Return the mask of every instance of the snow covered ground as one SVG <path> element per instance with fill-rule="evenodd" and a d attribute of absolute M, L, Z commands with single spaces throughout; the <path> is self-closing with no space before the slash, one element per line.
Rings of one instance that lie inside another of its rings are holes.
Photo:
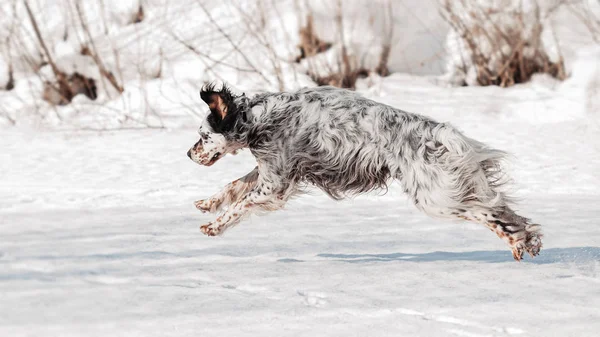
<path fill-rule="evenodd" d="M 198 227 L 213 218 L 196 210 L 192 202 L 206 197 L 255 167 L 249 152 L 225 158 L 210 168 L 198 166 L 187 158 L 186 151 L 197 140 L 198 112 L 205 108 L 197 94 L 199 84 L 220 75 L 240 90 L 274 89 L 248 75 L 214 66 L 212 70 L 169 36 L 170 29 L 217 59 L 231 50 L 221 39 L 213 39 L 203 11 L 191 1 L 169 5 L 169 1 L 152 0 L 146 8 L 146 21 L 134 26 L 120 24 L 120 7 L 114 7 L 109 32 L 126 70 L 124 95 L 94 104 L 79 96 L 74 104 L 56 108 L 32 98 L 41 88 L 41 80 L 28 73 L 17 72 L 14 91 L 0 91 L 0 113 L 8 112 L 16 127 L 1 119 L 0 150 L 0 336 L 514 336 L 598 336 L 600 322 L 600 47 L 591 43 L 582 26 L 558 15 L 553 19 L 570 78 L 561 83 L 544 76 L 535 76 L 532 82 L 506 89 L 494 87 L 449 88 L 440 77 L 407 75 L 402 72 L 440 75 L 443 57 L 438 58 L 447 26 L 433 15 L 435 2 L 405 1 L 394 9 L 399 21 L 398 48 L 392 54 L 391 77 L 360 79 L 357 89 L 370 98 L 454 124 L 467 135 L 514 154 L 509 169 L 519 201 L 518 212 L 544 225 L 544 248 L 539 256 L 516 264 L 504 243 L 480 225 L 431 219 L 415 210 L 396 183 L 385 195 L 366 195 L 336 203 L 317 191 L 290 201 L 285 210 L 251 218 L 218 238 L 202 236 Z M 162 78 L 140 79 L 136 70 L 147 65 L 154 70 L 158 46 L 165 50 Z M 126 115 L 172 129 L 139 129 L 108 132 L 81 131 L 77 128 L 127 128 L 141 125 L 122 118 Z M 50 41 L 60 41 L 63 33 L 60 16 L 43 21 Z M 247 54 L 265 72 L 269 71 L 263 47 Z M 296 12 L 285 13 L 286 28 L 296 34 Z M 111 51 L 108 37 L 98 36 L 97 45 Z M 58 56 L 76 36 L 54 46 Z M 325 6 L 316 15 L 317 22 L 333 12 Z M 306 85 L 306 77 L 298 76 L 288 87 Z M 214 15 L 223 15 L 215 2 L 208 2 Z M 266 28 L 283 35 L 279 22 Z M 367 34 L 356 24 L 359 43 Z M 252 41 L 241 39 L 240 46 L 247 48 Z M 56 62 L 70 61 L 71 53 Z M 222 25 L 228 31 L 240 26 Z"/>
<path fill-rule="evenodd" d="M 510 168 L 520 200 L 519 212 L 544 225 L 545 245 L 540 256 L 516 264 L 502 242 L 481 225 L 433 220 L 418 212 L 402 194 L 397 184 L 384 196 L 369 195 L 334 203 L 318 191 L 291 201 L 285 210 L 250 219 L 218 238 L 203 236 L 197 228 L 212 218 L 195 210 L 192 201 L 208 196 L 223 185 L 249 171 L 255 165 L 249 152 L 227 158 L 210 168 L 197 166 L 184 155 L 196 138 L 195 129 L 161 130 L 127 130 L 112 132 L 2 130 L 0 160 L 0 336 L 534 336 L 596 336 L 600 328 L 600 175 L 600 142 L 597 116 L 582 114 L 583 103 L 542 81 L 510 89 L 488 88 L 445 89 L 432 84 L 430 79 L 394 74 L 363 92 L 374 99 L 451 122 L 471 136 L 515 154 Z"/>

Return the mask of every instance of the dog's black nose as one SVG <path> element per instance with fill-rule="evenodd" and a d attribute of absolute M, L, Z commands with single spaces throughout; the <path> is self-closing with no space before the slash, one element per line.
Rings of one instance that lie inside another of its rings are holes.
<path fill-rule="evenodd" d="M 187 155 L 190 159 L 192 158 L 191 155 L 191 150 L 192 149 L 188 150 Z"/>

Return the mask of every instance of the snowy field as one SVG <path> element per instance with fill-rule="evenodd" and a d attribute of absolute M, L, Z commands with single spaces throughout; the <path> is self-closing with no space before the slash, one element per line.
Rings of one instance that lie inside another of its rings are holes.
<path fill-rule="evenodd" d="M 468 135 L 513 153 L 511 169 L 520 202 L 519 211 L 545 226 L 544 248 L 537 258 L 514 263 L 507 246 L 486 229 L 474 224 L 433 220 L 415 210 L 396 185 L 384 196 L 371 195 L 334 203 L 318 191 L 291 201 L 285 210 L 248 220 L 220 237 L 204 237 L 197 228 L 212 218 L 195 210 L 192 201 L 208 196 L 226 183 L 248 172 L 255 165 L 249 152 L 226 158 L 211 168 L 199 167 L 184 155 L 196 138 L 195 129 L 98 132 L 43 132 L 4 130 L 2 139 L 0 195 L 0 336 L 365 336 L 596 336 L 600 328 L 600 176 L 600 147 L 597 119 L 577 115 L 577 101 L 572 102 L 573 111 L 557 111 L 552 108 L 568 102 L 558 89 L 546 110 L 557 122 L 529 121 L 492 110 L 516 92 L 522 99 L 511 107 L 516 114 L 542 102 L 534 99 L 550 93 L 534 85 L 502 91 L 498 88 L 440 89 L 425 81 L 394 74 L 379 85 L 376 99 L 454 123 Z"/>
<path fill-rule="evenodd" d="M 43 84 L 40 76 L 17 67 L 15 89 L 0 94 L 0 141 L 0 336 L 467 336 L 599 336 L 600 323 L 600 46 L 590 41 L 583 28 L 560 16 L 553 21 L 569 76 L 563 83 L 539 74 L 529 83 L 504 89 L 496 87 L 449 87 L 444 80 L 443 42 L 448 28 L 436 15 L 435 1 L 405 1 L 393 11 L 399 23 L 398 40 L 390 59 L 391 76 L 360 79 L 356 89 L 369 98 L 452 124 L 469 136 L 512 154 L 508 169 L 518 201 L 517 212 L 543 225 L 544 246 L 538 258 L 515 262 L 508 247 L 489 230 L 477 224 L 432 219 L 417 211 L 395 183 L 387 193 L 372 193 L 336 203 L 317 190 L 290 201 L 284 210 L 248 219 L 219 237 L 205 237 L 198 229 L 215 216 L 201 213 L 192 204 L 249 172 L 256 165 L 249 151 L 224 158 L 211 167 L 200 167 L 187 158 L 186 152 L 198 138 L 196 131 L 206 107 L 196 93 L 202 81 L 224 78 L 238 91 L 276 90 L 275 76 L 265 85 L 256 74 L 237 73 L 217 62 L 210 67 L 173 40 L 174 34 L 210 53 L 215 60 L 239 61 L 239 55 L 226 59 L 232 47 L 211 33 L 205 14 L 195 2 L 146 1 L 145 20 L 137 25 L 122 25 L 139 2 L 132 0 L 109 8 L 111 20 L 103 23 L 110 34 L 97 36 L 96 44 L 113 67 L 111 44 L 120 53 L 125 91 L 121 96 L 102 92 L 94 103 L 79 94 L 69 106 L 53 107 L 38 98 Z M 37 11 L 60 68 L 82 70 L 76 33 L 63 39 L 60 2 L 42 2 L 49 8 Z M 296 12 L 288 11 L 268 27 L 277 50 L 293 47 L 297 36 Z M 254 45 L 244 32 L 239 48 L 248 48 L 247 58 L 266 73 L 272 70 L 264 47 Z M 300 69 L 282 68 L 288 89 L 313 84 Z M 362 35 L 378 36 L 357 23 L 348 28 L 368 50 L 373 42 Z M 218 17 L 236 11 L 208 1 L 208 11 Z M 332 21 L 330 8 L 315 6 L 315 21 Z M 228 33 L 240 27 L 235 17 L 222 26 Z M 154 78 L 159 48 L 162 76 Z M 348 12 L 365 10 L 362 6 L 346 6 Z M 294 40 L 280 46 L 286 33 Z M 88 131 L 106 128 L 118 131 Z"/>

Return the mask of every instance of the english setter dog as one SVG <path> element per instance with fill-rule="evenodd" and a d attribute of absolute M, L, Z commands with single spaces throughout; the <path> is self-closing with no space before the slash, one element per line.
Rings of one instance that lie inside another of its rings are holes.
<path fill-rule="evenodd" d="M 482 143 L 467 137 L 447 123 L 439 123 L 421 115 L 410 113 L 367 99 L 352 91 L 330 87 L 307 88 L 291 93 L 261 93 L 251 98 L 244 95 L 235 95 L 225 86 L 219 89 L 212 85 L 205 85 L 200 92 L 201 99 L 208 104 L 210 111 L 199 130 L 200 139 L 188 152 L 188 156 L 198 164 L 210 166 L 227 154 L 247 147 L 257 160 L 257 166 L 245 176 L 228 184 L 224 189 L 208 199 L 195 202 L 196 207 L 203 212 L 215 212 L 227 208 L 216 220 L 200 227 L 202 232 L 210 236 L 219 235 L 251 213 L 260 210 L 277 210 L 282 208 L 291 196 L 299 194 L 307 184 L 317 186 L 334 199 L 387 187 L 393 179 L 397 179 L 418 209 L 431 216 L 454 219 L 458 218 L 483 224 L 509 245 L 516 260 L 521 260 L 525 251 L 532 256 L 537 255 L 542 247 L 540 225 L 532 224 L 509 208 L 509 200 L 500 187 L 506 181 L 499 165 L 505 153 L 488 147 Z"/>

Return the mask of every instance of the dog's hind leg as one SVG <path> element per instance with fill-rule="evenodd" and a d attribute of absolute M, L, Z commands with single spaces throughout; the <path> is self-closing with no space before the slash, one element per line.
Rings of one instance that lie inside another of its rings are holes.
<path fill-rule="evenodd" d="M 232 182 L 227 185 L 219 192 L 207 199 L 199 200 L 194 203 L 197 209 L 202 210 L 200 211 L 214 213 L 225 207 L 226 207 L 234 203 L 249 192 L 256 184 L 258 177 L 258 166 L 255 169 L 243 177 Z"/>
<path fill-rule="evenodd" d="M 430 202 L 428 204 L 426 200 L 421 200 L 417 203 L 417 207 L 432 217 L 454 219 L 461 219 L 483 224 L 505 242 L 510 247 L 514 259 L 518 261 L 522 259 L 524 251 L 533 257 L 538 255 L 542 247 L 542 240 L 541 226 L 537 224 L 533 224 L 527 219 L 518 215 L 507 206 L 485 206 L 469 202 L 453 207 L 437 207 Z M 422 206 L 423 203 L 430 206 Z"/>
<path fill-rule="evenodd" d="M 493 231 L 509 245 L 516 260 L 521 260 L 525 251 L 536 257 L 542 246 L 541 225 L 531 224 L 529 220 L 514 213 L 508 206 L 509 199 L 502 191 L 505 178 L 500 164 L 504 156 L 503 152 L 488 148 L 483 144 L 462 135 L 452 128 L 444 125 L 438 125 L 432 131 L 432 140 L 421 143 L 410 162 L 406 164 L 400 177 L 404 187 L 419 209 L 432 216 L 446 218 L 459 218 L 483 224 Z"/>
<path fill-rule="evenodd" d="M 507 206 L 490 208 L 479 206 L 473 206 L 465 205 L 464 209 L 459 207 L 451 211 L 451 214 L 459 218 L 483 224 L 508 244 L 512 251 L 513 256 L 515 260 L 519 261 L 523 258 L 523 253 L 526 252 L 533 257 L 538 255 L 542 245 L 541 237 L 542 239 L 541 226 L 537 224 L 531 224 L 529 220 L 518 215 Z"/>

